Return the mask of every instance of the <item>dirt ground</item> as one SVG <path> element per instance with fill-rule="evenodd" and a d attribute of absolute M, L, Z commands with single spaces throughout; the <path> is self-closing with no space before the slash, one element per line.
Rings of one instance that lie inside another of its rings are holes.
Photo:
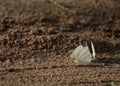
<path fill-rule="evenodd" d="M 71 10 L 71 11 L 68 11 L 60 8 L 51 3 L 46 2 L 45 0 L 0 0 L 0 86 L 105 86 L 113 81 L 117 86 L 120 86 L 120 0 L 56 0 L 61 4 L 65 6 Z M 94 43 L 96 52 L 96 59 L 88 64 L 76 64 L 70 57 L 71 52 L 80 44 L 81 39 L 85 39 Z M 72 11 L 76 11 L 76 13 L 70 12 Z"/>

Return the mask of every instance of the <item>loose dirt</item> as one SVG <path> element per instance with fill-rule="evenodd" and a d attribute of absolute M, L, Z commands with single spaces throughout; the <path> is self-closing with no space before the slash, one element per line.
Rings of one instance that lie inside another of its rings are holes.
<path fill-rule="evenodd" d="M 9 0 L 3 1 L 5 0 L 0 0 L 0 86 L 105 86 L 113 81 L 117 86 L 120 86 L 120 8 L 120 4 L 119 0 L 65 0 L 67 1 L 61 0 L 56 0 L 61 4 L 62 4 L 71 10 L 75 10 L 76 14 L 69 12 L 43 0 Z M 82 39 L 87 39 L 89 43 L 91 41 L 94 43 L 96 52 L 96 59 L 88 64 L 76 64 L 70 57 L 71 52 L 78 46 L 79 46 Z"/>

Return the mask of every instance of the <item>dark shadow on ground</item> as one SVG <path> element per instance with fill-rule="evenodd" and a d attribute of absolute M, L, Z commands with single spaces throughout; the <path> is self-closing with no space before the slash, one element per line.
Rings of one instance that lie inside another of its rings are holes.
<path fill-rule="evenodd" d="M 116 57 L 115 58 L 111 57 L 109 58 L 95 58 L 97 59 L 92 62 L 97 63 L 99 63 L 97 64 L 102 63 L 106 65 L 115 64 L 120 64 L 120 58 Z"/>
<path fill-rule="evenodd" d="M 113 43 L 112 43 L 108 41 L 98 40 L 90 39 L 90 41 L 92 41 L 94 45 L 96 53 L 110 53 L 114 54 L 116 52 L 120 50 L 117 48 L 119 46 L 114 46 Z"/>

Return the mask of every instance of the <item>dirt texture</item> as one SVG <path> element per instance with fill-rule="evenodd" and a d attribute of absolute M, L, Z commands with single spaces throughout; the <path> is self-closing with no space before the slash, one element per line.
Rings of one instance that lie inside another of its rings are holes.
<path fill-rule="evenodd" d="M 62 9 L 55 5 L 44 0 L 0 0 L 0 86 L 105 86 L 113 81 L 117 86 L 120 86 L 120 0 L 57 0 L 58 3 L 63 5 L 69 9 L 69 10 Z M 82 39 L 86 39 L 89 43 L 91 40 L 94 44 L 96 52 L 96 59 L 88 64 L 76 64 L 70 56 L 71 52 L 78 46 L 80 45 Z M 75 11 L 77 13 L 72 13 L 71 11 Z"/>

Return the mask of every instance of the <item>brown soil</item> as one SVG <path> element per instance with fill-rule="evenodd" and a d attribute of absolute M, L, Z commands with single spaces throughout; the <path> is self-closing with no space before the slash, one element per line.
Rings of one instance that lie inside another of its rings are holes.
<path fill-rule="evenodd" d="M 67 7 L 72 10 L 76 10 L 76 14 L 72 14 L 72 13 L 62 9 L 50 3 L 48 3 L 44 0 L 9 0 L 3 1 L 5 0 L 0 0 L 0 86 L 66 86 L 105 86 L 113 81 L 117 86 L 120 86 L 120 8 L 120 4 L 119 0 L 58 0 L 60 4 L 64 4 Z M 80 45 L 81 39 L 85 39 L 89 41 L 93 41 L 97 53 L 96 60 L 88 64 L 76 64 L 70 57 L 71 51 L 75 48 Z"/>

